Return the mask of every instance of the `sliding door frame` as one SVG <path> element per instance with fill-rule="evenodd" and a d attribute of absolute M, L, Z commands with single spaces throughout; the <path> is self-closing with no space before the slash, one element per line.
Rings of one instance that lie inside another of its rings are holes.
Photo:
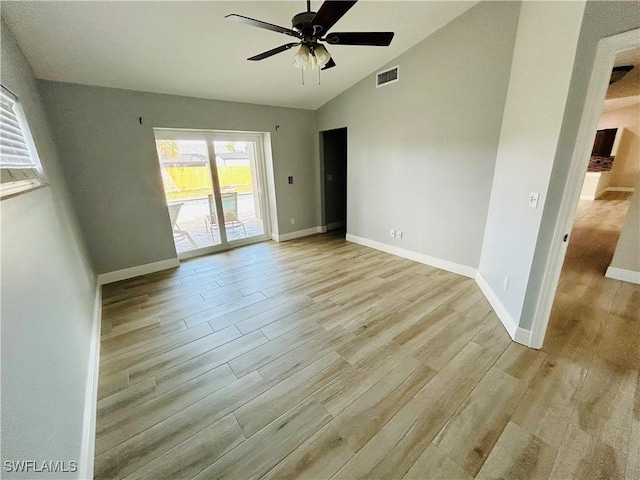
<path fill-rule="evenodd" d="M 188 129 L 164 128 L 154 128 L 155 140 L 197 140 L 206 142 L 209 159 L 209 167 L 216 210 L 216 214 L 219 219 L 224 218 L 224 214 L 214 145 L 214 141 L 247 141 L 256 143 L 255 154 L 255 167 L 259 192 L 254 192 L 260 196 L 260 206 L 263 224 L 263 235 L 248 237 L 236 240 L 229 241 L 227 235 L 225 226 L 219 227 L 220 237 L 220 244 L 185 251 L 176 254 L 179 260 L 184 260 L 213 253 L 224 251 L 241 246 L 262 242 L 270 239 L 271 230 L 268 201 L 268 196 L 265 191 L 267 187 L 263 134 L 259 132 L 252 132 Z"/>

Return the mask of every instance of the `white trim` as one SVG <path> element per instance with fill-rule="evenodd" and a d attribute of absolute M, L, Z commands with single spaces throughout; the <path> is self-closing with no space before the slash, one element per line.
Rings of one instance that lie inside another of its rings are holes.
<path fill-rule="evenodd" d="M 97 275 L 98 284 L 102 285 L 140 276 L 173 268 L 179 267 L 180 263 L 178 257 L 169 259 L 120 270 Z"/>
<path fill-rule="evenodd" d="M 562 202 L 554 231 L 553 241 L 545 269 L 541 287 L 535 306 L 531 334 L 531 347 L 540 349 L 543 343 L 568 243 L 563 241 L 563 237 L 571 231 L 574 218 L 600 116 L 616 54 L 621 51 L 634 48 L 639 45 L 640 29 L 636 29 L 621 34 L 601 39 L 598 46 L 585 100 L 585 104 L 566 182 Z"/>
<path fill-rule="evenodd" d="M 283 234 L 272 233 L 272 240 L 277 242 L 281 242 L 303 237 L 319 233 L 325 233 L 328 229 L 324 226 L 318 226 Z"/>
<path fill-rule="evenodd" d="M 399 65 L 395 65 L 395 66 L 387 68 L 387 69 L 380 71 L 375 74 L 375 86 L 376 88 L 380 88 L 391 84 L 399 82 Z M 394 70 L 395 68 L 397 74 L 396 79 L 380 84 L 378 82 L 378 78 L 380 74 L 386 73 L 391 71 Z"/>
<path fill-rule="evenodd" d="M 521 327 L 518 327 L 516 331 L 515 337 L 512 337 L 514 341 L 531 348 L 531 342 L 532 332 L 528 330 Z"/>
<path fill-rule="evenodd" d="M 346 223 L 345 221 L 340 221 L 336 222 L 333 222 L 326 225 L 326 231 L 328 231 L 345 227 Z"/>
<path fill-rule="evenodd" d="M 635 192 L 635 188 L 631 187 L 608 187 L 607 186 L 606 191 L 621 192 L 631 192 L 631 193 Z"/>
<path fill-rule="evenodd" d="M 512 339 L 515 338 L 518 328 L 518 324 L 509 313 L 490 286 L 478 270 L 475 276 L 476 282 L 493 309 Z"/>
<path fill-rule="evenodd" d="M 614 279 L 631 283 L 640 284 L 640 272 L 631 270 L 624 269 L 616 267 L 608 266 L 605 276 Z"/>
<path fill-rule="evenodd" d="M 93 479 L 95 448 L 96 421 L 99 369 L 100 336 L 101 326 L 102 298 L 101 284 L 96 282 L 96 288 L 88 364 L 88 369 L 85 399 L 83 427 L 83 434 L 79 464 L 79 478 L 84 479 Z"/>
<path fill-rule="evenodd" d="M 606 192 L 627 192 L 634 193 L 636 188 L 630 187 L 608 187 L 598 192 L 594 195 L 580 195 L 580 200 L 593 200 L 597 199 L 602 196 Z"/>
<path fill-rule="evenodd" d="M 522 344 L 526 346 L 530 346 L 531 336 L 531 332 L 518 326 L 518 324 L 515 320 L 509 313 L 490 286 L 478 270 L 476 273 L 475 278 L 477 284 L 488 301 L 509 335 L 515 342 Z"/>
<path fill-rule="evenodd" d="M 346 233 L 346 240 L 355 243 L 418 262 L 470 278 L 474 278 L 477 272 L 476 268 L 471 267 L 446 260 L 394 246 Z"/>

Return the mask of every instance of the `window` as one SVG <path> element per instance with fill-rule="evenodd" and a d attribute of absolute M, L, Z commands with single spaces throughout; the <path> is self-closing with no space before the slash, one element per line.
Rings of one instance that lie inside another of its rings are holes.
<path fill-rule="evenodd" d="M 36 188 L 44 184 L 41 168 L 31 135 L 20 105 L 17 98 L 3 86 L 0 89 L 0 198 L 5 198 L 29 190 Z"/>

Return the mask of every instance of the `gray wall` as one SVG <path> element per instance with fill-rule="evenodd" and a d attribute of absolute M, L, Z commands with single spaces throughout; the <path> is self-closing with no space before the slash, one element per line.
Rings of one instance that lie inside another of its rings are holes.
<path fill-rule="evenodd" d="M 481 258 L 479 272 L 488 285 L 517 325 L 521 314 L 548 186 L 561 128 L 571 77 L 571 69 L 576 49 L 585 2 L 522 2 L 508 93 L 505 107 Z M 540 194 L 537 208 L 529 207 L 529 196 L 531 192 Z M 503 287 L 504 277 L 508 278 L 508 289 Z"/>
<path fill-rule="evenodd" d="M 376 89 L 374 75 L 369 76 L 318 110 L 319 131 L 348 126 L 348 198 L 347 231 L 351 234 L 472 267 L 478 267 L 485 224 L 520 5 L 516 2 L 482 2 L 388 64 L 400 66 L 400 82 Z M 404 230 L 404 240 L 390 239 L 389 228 Z"/>
<path fill-rule="evenodd" d="M 314 112 L 310 111 L 235 103 L 115 89 L 42 81 L 40 85 L 58 144 L 63 153 L 62 164 L 65 177 L 72 185 L 72 197 L 96 273 L 104 273 L 176 257 L 155 147 L 153 127 L 253 131 L 270 132 L 273 157 L 280 234 L 317 226 L 320 219 L 316 201 L 319 195 L 316 163 L 318 144 Z M 288 175 L 294 175 L 294 185 L 287 184 Z M 290 218 L 295 218 L 295 226 L 290 223 Z"/>
<path fill-rule="evenodd" d="M 624 130 L 617 132 L 621 135 L 614 161 L 607 186 L 614 187 L 627 187 L 633 188 L 640 177 L 640 102 L 633 105 L 618 109 L 602 113 L 598 123 L 598 129 L 616 128 Z"/>
<path fill-rule="evenodd" d="M 50 460 L 79 461 L 82 440 L 83 418 L 95 292 L 95 279 L 89 267 L 66 197 L 65 188 L 58 170 L 58 157 L 32 71 L 6 25 L 2 22 L 1 63 L 1 83 L 17 95 L 23 107 L 50 186 L 2 201 L 1 287 L 2 293 L 0 313 L 2 321 L 1 349 L 2 419 L 2 462 L 13 460 Z M 21 478 L 3 471 L 2 478 Z M 51 478 L 61 478 L 65 475 L 45 475 Z M 65 476 L 76 478 L 78 473 Z M 33 478 L 33 472 L 25 477 Z"/>
<path fill-rule="evenodd" d="M 636 272 L 640 272 L 640 180 L 635 187 L 635 192 L 631 200 L 627 216 L 618 241 L 611 264 L 611 266 L 622 269 Z"/>
<path fill-rule="evenodd" d="M 322 150 L 323 164 L 324 168 L 323 172 L 324 194 L 324 219 L 323 226 L 346 221 L 346 212 L 347 208 L 346 199 L 347 163 L 347 150 L 348 134 L 346 128 L 327 131 L 322 133 L 321 141 L 323 146 Z"/>
<path fill-rule="evenodd" d="M 521 319 L 520 326 L 527 329 L 531 327 L 552 242 L 560 242 L 562 238 L 553 238 L 572 156 L 584 107 L 586 95 L 595 57 L 598 41 L 603 38 L 634 29 L 640 28 L 640 2 L 605 1 L 599 2 L 591 1 L 586 4 L 572 75 L 568 99 L 548 190 L 545 207 L 539 232 Z"/>

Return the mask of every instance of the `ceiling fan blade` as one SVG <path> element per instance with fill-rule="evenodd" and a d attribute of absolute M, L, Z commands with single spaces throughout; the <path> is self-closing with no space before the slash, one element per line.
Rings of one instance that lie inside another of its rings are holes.
<path fill-rule="evenodd" d="M 327 32 L 347 11 L 357 3 L 357 0 L 353 1 L 331 1 L 327 0 L 322 5 L 312 21 L 310 25 L 318 25 L 323 27 L 323 32 Z"/>
<path fill-rule="evenodd" d="M 326 70 L 330 68 L 335 67 L 336 65 L 336 64 L 332 57 L 325 65 L 321 70 Z"/>
<path fill-rule="evenodd" d="M 265 59 L 269 57 L 285 51 L 295 46 L 299 45 L 299 43 L 289 43 L 264 52 L 249 58 L 246 60 L 256 61 Z"/>
<path fill-rule="evenodd" d="M 388 46 L 391 42 L 394 36 L 394 32 L 342 32 L 340 33 L 331 33 L 321 40 L 323 40 L 332 45 L 352 45 L 375 46 Z"/>
<path fill-rule="evenodd" d="M 260 28 L 265 29 L 276 32 L 281 33 L 299 38 L 299 35 L 296 31 L 283 27 L 265 22 L 248 17 L 236 14 L 229 14 L 224 17 L 227 18 L 238 21 L 242 23 Z"/>

